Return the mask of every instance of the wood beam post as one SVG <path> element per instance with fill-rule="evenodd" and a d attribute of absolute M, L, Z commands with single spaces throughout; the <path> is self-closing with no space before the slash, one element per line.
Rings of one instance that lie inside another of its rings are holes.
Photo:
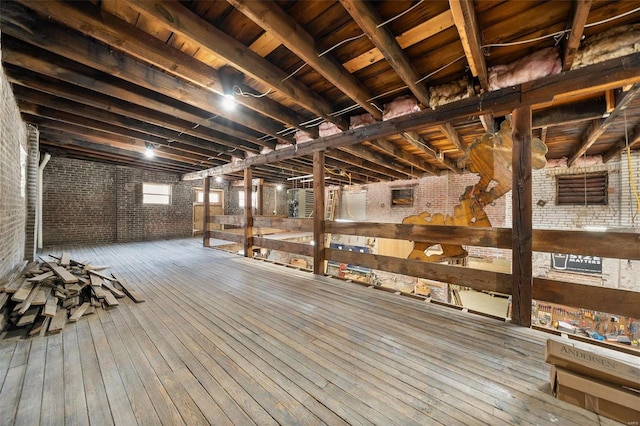
<path fill-rule="evenodd" d="M 210 247 L 209 227 L 210 223 L 210 177 L 203 178 L 203 187 L 204 191 L 203 198 L 204 196 L 203 203 L 203 247 Z"/>
<path fill-rule="evenodd" d="M 513 138 L 512 161 L 512 194 L 513 200 L 512 215 L 513 219 L 512 234 L 512 312 L 511 319 L 512 323 L 527 327 L 531 326 L 531 310 L 533 281 L 532 274 L 532 175 L 531 141 L 532 115 L 531 106 L 519 107 L 513 111 Z"/>
<path fill-rule="evenodd" d="M 325 237 L 324 230 L 325 220 L 324 213 L 325 199 L 324 170 L 325 158 L 324 151 L 313 151 L 313 183 L 314 199 L 313 222 L 313 238 L 314 244 L 313 267 L 314 274 L 320 275 L 324 273 L 325 251 Z"/>
<path fill-rule="evenodd" d="M 245 197 L 244 220 L 244 257 L 253 257 L 253 223 L 252 200 L 252 171 L 249 167 L 244 169 L 244 191 Z"/>

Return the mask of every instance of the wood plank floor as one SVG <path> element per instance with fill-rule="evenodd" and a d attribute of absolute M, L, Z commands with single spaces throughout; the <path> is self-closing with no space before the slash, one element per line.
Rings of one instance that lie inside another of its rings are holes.
<path fill-rule="evenodd" d="M 69 424 L 77 425 L 278 424 L 480 425 L 588 425 L 617 423 L 552 398 L 548 384 L 548 366 L 542 361 L 547 334 L 408 298 L 202 247 L 199 239 L 187 239 L 64 249 L 71 250 L 72 258 L 110 265 L 141 292 L 147 302 L 138 304 L 123 298 L 118 308 L 85 317 L 64 327 L 62 334 L 26 339 L 8 336 L 0 342 L 0 425 Z M 42 251 L 59 255 L 61 247 Z"/>

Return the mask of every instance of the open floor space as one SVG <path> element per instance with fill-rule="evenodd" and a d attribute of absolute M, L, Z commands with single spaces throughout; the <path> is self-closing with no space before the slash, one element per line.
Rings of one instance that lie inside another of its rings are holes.
<path fill-rule="evenodd" d="M 147 302 L 136 304 L 124 298 L 116 309 L 102 310 L 65 326 L 61 334 L 26 339 L 6 334 L 0 344 L 0 424 L 238 424 L 355 424 L 408 425 L 505 424 L 566 425 L 617 424 L 593 413 L 555 399 L 549 389 L 549 366 L 544 363 L 545 333 L 383 291 L 202 247 L 201 240 L 184 239 L 73 248 L 65 247 L 75 259 L 110 265 L 142 293 Z M 43 250 L 41 255 L 61 253 L 62 246 Z"/>

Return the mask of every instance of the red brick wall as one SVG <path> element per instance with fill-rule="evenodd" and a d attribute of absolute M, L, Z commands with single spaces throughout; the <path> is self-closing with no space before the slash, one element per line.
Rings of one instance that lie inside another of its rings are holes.
<path fill-rule="evenodd" d="M 43 225 L 43 245 L 67 244 L 104 243 L 127 241 L 137 241 L 191 236 L 192 231 L 192 187 L 200 185 L 201 181 L 181 182 L 178 174 L 156 172 L 92 162 L 64 158 L 52 157 L 44 172 Z M 142 182 L 171 184 L 172 188 L 172 205 L 142 205 Z"/>

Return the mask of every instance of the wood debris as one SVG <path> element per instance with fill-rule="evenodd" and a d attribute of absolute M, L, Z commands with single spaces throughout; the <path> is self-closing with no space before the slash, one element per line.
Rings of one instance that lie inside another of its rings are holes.
<path fill-rule="evenodd" d="M 118 273 L 107 274 L 108 266 L 93 266 L 87 261 L 74 261 L 66 251 L 59 256 L 49 255 L 52 260 L 45 259 L 35 262 L 18 264 L 12 272 L 0 281 L 0 333 L 12 327 L 28 327 L 28 335 L 51 334 L 60 332 L 67 322 L 75 322 L 84 316 L 95 313 L 95 308 L 110 309 L 117 307 L 120 303 L 117 299 L 128 297 L 136 303 L 145 301 Z"/>

